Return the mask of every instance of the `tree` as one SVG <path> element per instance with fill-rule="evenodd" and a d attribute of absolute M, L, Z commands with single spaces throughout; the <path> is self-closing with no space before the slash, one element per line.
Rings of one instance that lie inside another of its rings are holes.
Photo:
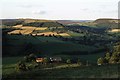
<path fill-rule="evenodd" d="M 69 60 L 68 58 L 66 61 L 67 64 L 70 64 L 71 62 L 70 58 Z"/>
<path fill-rule="evenodd" d="M 25 62 L 29 62 L 30 61 L 28 56 L 24 56 L 24 60 Z"/>
<path fill-rule="evenodd" d="M 30 61 L 35 61 L 36 57 L 33 53 L 28 56 Z"/>
<path fill-rule="evenodd" d="M 107 63 L 111 64 L 120 63 L 120 44 L 118 43 L 117 45 L 113 47 L 111 56 L 110 53 L 106 53 L 105 58 L 104 56 L 104 60 L 101 58 L 99 58 L 97 62 L 99 66 L 100 65 L 103 63 Z"/>
<path fill-rule="evenodd" d="M 101 57 L 102 58 L 98 58 L 97 63 L 98 65 L 102 65 L 104 63 L 104 59 Z"/>
<path fill-rule="evenodd" d="M 120 45 L 116 46 L 114 46 L 114 52 L 120 52 Z"/>
<path fill-rule="evenodd" d="M 79 58 L 77 61 L 77 64 L 82 65 L 81 61 L 80 60 Z"/>
<path fill-rule="evenodd" d="M 110 57 L 110 53 L 108 52 L 107 54 L 106 52 L 105 59 L 109 61 Z"/>
<path fill-rule="evenodd" d="M 44 57 L 43 62 L 45 65 L 49 62 L 48 59 L 49 58 L 45 58 Z"/>
<path fill-rule="evenodd" d="M 118 59 L 117 55 L 115 54 L 117 53 L 113 53 L 109 61 L 110 64 L 114 64 L 117 63 Z"/>
<path fill-rule="evenodd" d="M 109 52 L 108 51 L 105 55 L 104 62 L 107 63 L 109 62 L 110 57 L 111 57 Z"/>
<path fill-rule="evenodd" d="M 30 54 L 26 56 L 24 56 L 24 60 L 23 61 L 27 62 L 31 62 L 36 60 L 36 54 L 35 56 L 32 52 L 32 54 Z"/>
<path fill-rule="evenodd" d="M 19 71 L 27 71 L 28 70 L 24 62 L 20 61 L 17 63 L 16 70 Z"/>
<path fill-rule="evenodd" d="M 113 64 L 117 62 L 115 60 L 114 57 L 111 57 L 109 61 L 110 64 Z"/>

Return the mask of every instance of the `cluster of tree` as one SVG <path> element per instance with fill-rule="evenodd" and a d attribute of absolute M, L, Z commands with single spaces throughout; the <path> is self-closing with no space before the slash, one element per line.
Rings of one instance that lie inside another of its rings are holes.
<path fill-rule="evenodd" d="M 61 24 L 54 22 L 31 22 L 29 23 L 23 23 L 23 26 L 29 26 L 42 27 L 58 27 L 63 26 Z"/>
<path fill-rule="evenodd" d="M 41 22 L 32 22 L 30 23 L 24 23 L 23 26 L 31 26 L 40 27 L 45 23 Z"/>
<path fill-rule="evenodd" d="M 20 72 L 18 71 L 27 71 L 28 69 L 28 68 L 24 62 L 20 61 L 17 63 L 16 69 L 15 67 L 16 71 Z"/>
<path fill-rule="evenodd" d="M 114 46 L 112 53 L 108 52 L 105 54 L 105 57 L 100 57 L 97 62 L 98 65 L 109 64 L 113 64 L 120 63 L 120 44 L 116 46 Z"/>
<path fill-rule="evenodd" d="M 23 59 L 18 62 L 16 68 L 17 71 L 27 71 L 31 69 L 31 67 L 30 69 L 31 65 L 27 65 L 27 63 L 32 63 L 33 62 L 34 63 L 36 59 L 36 55 L 34 54 L 30 54 L 28 55 L 23 57 Z M 32 66 L 34 66 L 33 64 Z"/>
<path fill-rule="evenodd" d="M 70 59 L 67 59 L 65 63 L 69 64 L 67 65 L 75 63 L 79 65 L 80 66 L 90 66 L 94 64 L 90 63 L 87 59 L 87 61 L 83 60 L 83 61 L 79 58 L 74 60 Z"/>
<path fill-rule="evenodd" d="M 6 20 L 2 20 L 2 24 L 8 26 L 13 26 L 21 24 L 25 21 L 21 20 L 15 19 L 4 19 Z"/>
<path fill-rule="evenodd" d="M 93 28 L 88 26 L 84 26 L 75 24 L 73 25 L 66 25 L 66 29 L 70 30 L 74 32 L 81 33 L 89 33 L 87 34 L 92 33 L 101 34 L 105 33 L 106 29 L 107 28 L 100 28 L 102 27 L 97 28 Z"/>
<path fill-rule="evenodd" d="M 31 55 L 24 56 L 24 57 L 23 61 L 26 62 L 31 62 L 36 60 L 36 55 L 34 54 L 29 54 Z"/>

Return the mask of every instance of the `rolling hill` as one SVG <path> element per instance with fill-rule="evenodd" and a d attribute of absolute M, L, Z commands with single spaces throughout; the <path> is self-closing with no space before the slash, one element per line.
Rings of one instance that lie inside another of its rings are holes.
<path fill-rule="evenodd" d="M 112 19 L 102 18 L 104 19 L 100 18 L 102 19 L 98 19 L 93 22 L 94 24 L 95 22 L 97 27 L 101 27 L 113 29 L 114 28 L 118 28 L 118 26 L 120 23 L 119 22 L 120 20 L 118 19 Z"/>
<path fill-rule="evenodd" d="M 1 19 L 2 23 L 2 25 L 7 26 L 12 26 L 10 27 L 17 25 L 21 25 L 19 24 L 26 26 L 30 26 L 43 27 L 43 26 L 46 27 L 56 27 L 63 26 L 63 25 L 55 21 L 51 20 L 47 20 L 35 19 Z"/>
<path fill-rule="evenodd" d="M 94 41 L 95 38 L 100 39 L 104 37 L 107 38 L 102 34 L 106 31 L 103 29 L 99 29 L 100 26 L 102 27 L 110 27 L 108 26 L 103 26 L 110 23 L 111 23 L 112 25 L 113 21 L 116 26 L 117 24 L 116 20 L 112 20 L 105 19 L 106 23 L 104 25 L 104 19 L 99 19 L 95 21 L 91 22 L 78 21 L 74 21 L 80 24 L 74 25 L 64 25 L 56 21 L 48 20 L 29 19 L 4 19 L 3 22 L 3 41 L 4 54 L 2 55 L 18 55 L 32 53 L 40 53 L 43 55 L 48 55 L 50 54 L 55 55 L 59 54 L 59 56 L 62 52 L 62 56 L 64 54 L 78 54 L 82 54 L 94 53 L 95 51 L 101 49 L 94 46 L 94 42 L 98 42 L 96 40 Z M 89 26 L 89 25 L 90 24 L 94 23 L 95 23 L 96 28 Z M 88 40 L 91 40 L 92 44 L 90 45 L 87 44 Z M 80 25 L 82 23 L 88 24 L 88 25 L 88 26 Z M 6 49 L 10 49 L 12 51 L 6 51 Z M 88 36 L 89 32 L 91 34 Z M 86 43 L 85 40 L 84 40 L 86 37 Z M 114 25 L 110 26 L 111 27 Z M 7 29 L 5 28 L 8 27 Z M 97 25 L 101 25 L 99 26 Z M 92 36 L 92 40 L 91 38 Z"/>

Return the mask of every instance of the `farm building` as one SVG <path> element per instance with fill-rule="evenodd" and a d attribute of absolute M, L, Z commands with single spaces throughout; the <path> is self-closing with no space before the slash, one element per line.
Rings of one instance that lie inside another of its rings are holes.
<path fill-rule="evenodd" d="M 62 58 L 60 57 L 50 57 L 50 61 L 53 62 L 61 62 L 62 60 Z"/>
<path fill-rule="evenodd" d="M 36 62 L 43 62 L 44 58 L 36 58 Z"/>

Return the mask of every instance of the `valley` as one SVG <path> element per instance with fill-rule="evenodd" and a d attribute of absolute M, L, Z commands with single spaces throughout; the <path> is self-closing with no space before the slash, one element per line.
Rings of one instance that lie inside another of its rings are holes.
<path fill-rule="evenodd" d="M 84 78 L 85 76 L 90 77 L 105 77 L 105 75 L 101 75 L 102 74 L 107 74 L 104 70 L 109 67 L 109 69 L 115 68 L 114 69 L 109 71 L 113 72 L 115 70 L 113 77 L 118 77 L 117 72 L 118 67 L 117 64 L 111 65 L 112 64 L 98 66 L 97 64 L 97 60 L 101 57 L 105 57 L 106 53 L 109 52 L 112 54 L 114 50 L 114 46 L 118 45 L 119 47 L 119 42 L 120 32 L 117 25 L 119 24 L 117 19 L 98 19 L 94 21 L 91 20 L 87 21 L 78 21 L 74 20 L 72 21 L 66 20 L 68 21 L 62 20 L 48 20 L 28 19 L 3 19 L 2 22 L 3 22 L 2 29 L 2 38 L 3 42 L 2 46 L 3 52 L 2 54 L 3 58 L 3 74 L 4 78 L 10 77 L 16 73 L 17 75 L 12 77 L 19 77 L 19 75 L 21 75 L 25 74 L 25 76 L 23 77 L 30 75 L 34 76 L 41 72 L 41 74 L 44 78 L 43 74 L 49 74 L 50 72 L 53 74 L 46 76 L 49 78 L 50 76 L 54 78 L 55 72 L 57 78 L 62 77 L 70 77 L 69 76 L 67 72 L 64 76 L 61 73 L 68 71 L 69 73 L 69 69 L 75 73 L 76 75 L 70 74 L 72 78 L 77 77 L 82 77 Z M 46 64 L 36 63 L 33 59 L 33 62 L 29 62 L 29 63 L 25 62 L 27 66 L 33 67 L 31 68 L 34 70 L 30 71 L 34 73 L 35 74 L 29 74 L 29 71 L 22 74 L 18 72 L 16 72 L 15 68 L 18 62 L 20 61 L 24 61 L 24 57 L 31 55 L 29 54 L 33 54 L 37 57 L 34 58 L 45 58 L 49 59 L 51 57 L 58 57 L 62 58 L 62 62 L 58 63 L 52 64 L 48 61 Z M 77 71 L 77 70 L 81 73 L 84 69 L 84 73 L 83 75 L 81 74 L 77 75 Z M 39 65 L 40 69 L 38 68 L 33 69 L 34 65 Z M 78 62 L 78 58 L 82 64 L 82 67 Z M 98 72 L 92 73 L 92 69 L 94 72 L 97 68 Z M 46 68 L 50 68 L 52 70 L 46 70 Z M 109 74 L 110 75 L 106 75 L 108 77 L 112 75 L 113 74 Z M 99 73 L 99 70 L 103 71 Z M 37 70 L 37 72 L 34 71 Z"/>

